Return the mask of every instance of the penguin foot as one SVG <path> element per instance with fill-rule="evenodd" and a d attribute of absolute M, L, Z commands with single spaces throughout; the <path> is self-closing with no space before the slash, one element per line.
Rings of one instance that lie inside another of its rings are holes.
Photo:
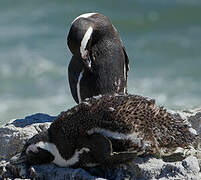
<path fill-rule="evenodd" d="M 128 163 L 132 161 L 137 157 L 137 153 L 135 152 L 113 152 L 110 156 L 105 159 L 107 164 L 107 165 L 111 166 L 119 164 L 123 164 Z"/>

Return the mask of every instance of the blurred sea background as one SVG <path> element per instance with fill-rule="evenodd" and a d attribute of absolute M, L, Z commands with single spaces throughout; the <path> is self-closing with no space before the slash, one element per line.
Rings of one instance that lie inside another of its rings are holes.
<path fill-rule="evenodd" d="M 109 17 L 118 30 L 125 46 L 130 60 L 130 69 L 128 83 L 128 92 L 155 98 L 158 105 L 162 105 L 171 109 L 187 109 L 201 107 L 201 0 L 125 0 L 99 0 L 93 1 L 87 0 L 83 1 L 73 0 L 36 0 L 32 1 L 22 0 L 15 1 L 11 0 L 0 0 L 0 125 L 5 123 L 14 118 L 22 118 L 27 115 L 33 114 L 38 112 L 56 115 L 65 110 L 75 105 L 70 92 L 67 77 L 67 67 L 70 61 L 71 55 L 66 45 L 66 40 L 70 25 L 74 18 L 83 13 L 90 12 L 99 12 L 104 14 Z"/>

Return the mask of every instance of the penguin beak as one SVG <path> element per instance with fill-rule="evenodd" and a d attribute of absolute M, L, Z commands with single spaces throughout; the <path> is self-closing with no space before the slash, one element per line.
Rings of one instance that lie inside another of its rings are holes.
<path fill-rule="evenodd" d="M 88 52 L 86 62 L 88 68 L 91 69 L 91 60 Z"/>
<path fill-rule="evenodd" d="M 27 159 L 25 155 L 23 155 L 20 153 L 16 155 L 10 159 L 10 163 L 14 165 L 19 165 L 17 164 L 25 163 Z"/>
<path fill-rule="evenodd" d="M 88 51 L 87 51 L 84 58 L 83 57 L 83 61 L 85 65 L 87 68 L 87 69 L 91 69 L 91 61 Z"/>

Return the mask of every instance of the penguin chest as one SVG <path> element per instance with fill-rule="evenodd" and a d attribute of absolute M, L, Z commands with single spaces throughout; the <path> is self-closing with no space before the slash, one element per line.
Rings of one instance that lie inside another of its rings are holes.
<path fill-rule="evenodd" d="M 92 74 L 93 73 L 84 72 L 84 70 L 80 72 L 80 76 L 79 74 L 76 90 L 77 88 L 77 95 L 79 102 L 79 103 L 85 99 L 96 95 L 100 94 L 101 92 L 98 87 L 98 77 L 97 79 L 96 75 Z"/>
<path fill-rule="evenodd" d="M 111 72 L 111 69 L 105 66 L 95 66 L 94 71 L 95 72 L 90 72 L 86 71 L 86 73 L 84 70 L 80 72 L 77 83 L 77 94 L 79 101 L 80 102 L 87 98 L 89 98 L 93 96 L 96 96 L 101 94 L 114 93 L 124 92 L 125 93 L 126 86 L 126 82 L 123 77 L 123 72 L 117 69 L 114 69 L 115 72 Z"/>

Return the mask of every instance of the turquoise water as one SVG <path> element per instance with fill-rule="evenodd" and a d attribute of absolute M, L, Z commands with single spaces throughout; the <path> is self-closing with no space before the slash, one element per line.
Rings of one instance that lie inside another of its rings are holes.
<path fill-rule="evenodd" d="M 201 106 L 201 1 L 197 0 L 148 0 L 150 1 L 141 0 L 137 1 L 131 0 L 124 1 L 120 0 L 110 1 L 106 0 L 92 1 L 87 0 L 83 1 L 73 0 L 69 1 L 63 0 L 56 1 L 50 0 L 36 0 L 32 1 L 22 0 L 17 1 L 9 0 L 0 0 L 0 125 L 13 118 L 21 118 L 26 115 L 38 112 L 47 113 L 54 115 L 75 105 L 70 93 L 67 78 L 67 67 L 71 56 L 66 44 L 66 37 L 72 20 L 77 16 L 86 12 L 100 12 L 108 16 L 119 31 L 130 59 L 130 67 L 128 87 L 130 93 L 134 93 L 139 94 L 157 99 L 157 103 L 171 109 L 185 109 L 199 107 Z"/>

